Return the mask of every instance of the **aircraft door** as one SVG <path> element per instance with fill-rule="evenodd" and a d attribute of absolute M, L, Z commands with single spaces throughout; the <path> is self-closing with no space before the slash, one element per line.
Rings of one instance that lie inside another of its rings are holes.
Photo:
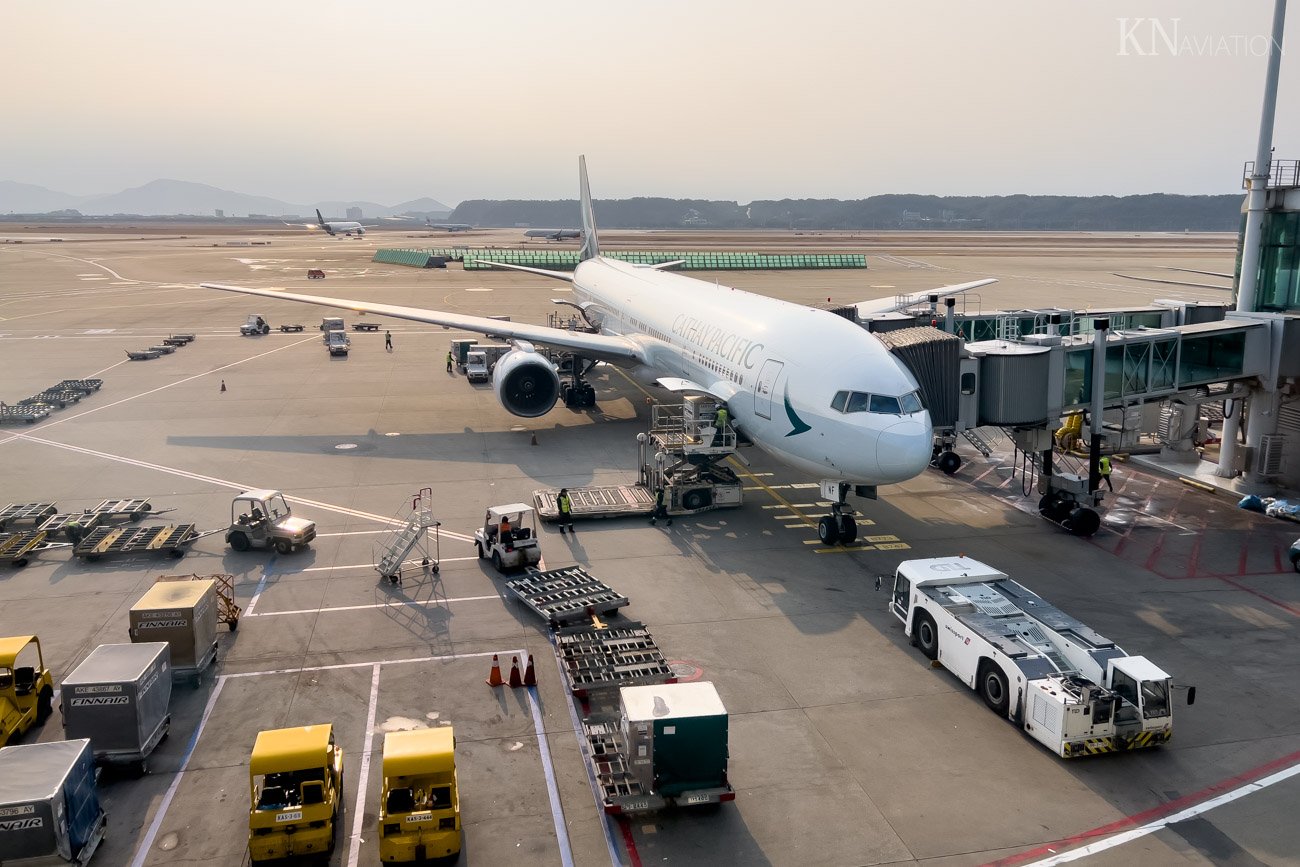
<path fill-rule="evenodd" d="M 755 395 L 755 409 L 756 415 L 767 420 L 771 420 L 771 412 L 772 396 L 775 389 L 775 385 L 783 369 L 783 362 L 770 358 L 764 361 L 754 385 Z"/>

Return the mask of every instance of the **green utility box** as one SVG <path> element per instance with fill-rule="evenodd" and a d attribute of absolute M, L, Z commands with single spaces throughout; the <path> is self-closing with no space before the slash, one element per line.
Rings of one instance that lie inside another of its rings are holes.
<path fill-rule="evenodd" d="M 632 772 L 644 789 L 681 804 L 714 803 L 734 797 L 727 778 L 728 754 L 728 715 L 713 684 L 708 682 L 695 682 L 624 687 L 620 691 L 622 736 L 627 748 L 627 760 Z"/>

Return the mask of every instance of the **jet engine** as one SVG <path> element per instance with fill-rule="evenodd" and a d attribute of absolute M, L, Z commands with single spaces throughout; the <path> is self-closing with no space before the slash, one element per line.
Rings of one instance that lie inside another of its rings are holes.
<path fill-rule="evenodd" d="M 497 399 L 505 409 L 514 415 L 527 418 L 539 417 L 550 411 L 557 401 L 560 389 L 560 380 L 556 367 L 538 352 L 521 349 L 515 349 L 504 355 L 496 362 L 493 373 L 493 386 Z"/>

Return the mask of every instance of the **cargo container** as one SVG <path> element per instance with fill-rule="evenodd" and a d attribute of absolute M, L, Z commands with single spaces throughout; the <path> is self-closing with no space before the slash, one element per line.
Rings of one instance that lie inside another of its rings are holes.
<path fill-rule="evenodd" d="M 21 863 L 29 859 L 86 864 L 105 834 L 106 815 L 99 801 L 90 740 L 79 739 L 0 748 L 0 862 L 7 865 Z"/>
<path fill-rule="evenodd" d="M 588 746 L 586 750 L 607 814 L 627 814 L 656 810 L 669 805 L 688 806 L 714 804 L 735 800 L 735 793 L 728 780 L 728 715 L 714 687 L 709 681 L 621 687 L 617 712 L 594 713 L 582 723 Z"/>
<path fill-rule="evenodd" d="M 166 642 L 100 645 L 62 682 L 60 699 L 65 735 L 69 738 L 88 738 L 96 761 L 143 764 L 147 757 L 167 733 L 170 723 L 169 707 L 171 694 L 170 649 Z"/>
<path fill-rule="evenodd" d="M 215 660 L 217 650 L 216 633 L 218 609 L 216 583 L 211 578 L 188 581 L 159 581 L 138 600 L 129 612 L 129 635 L 133 643 L 164 641 L 171 646 L 170 662 L 174 678 L 197 677 Z"/>

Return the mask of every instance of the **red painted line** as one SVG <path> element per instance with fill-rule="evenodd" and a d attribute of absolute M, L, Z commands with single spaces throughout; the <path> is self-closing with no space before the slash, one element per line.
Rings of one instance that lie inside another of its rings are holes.
<path fill-rule="evenodd" d="M 617 820 L 626 849 L 629 857 L 630 867 L 642 867 L 642 863 L 639 856 L 632 833 L 630 823 L 624 816 L 618 816 Z"/>
<path fill-rule="evenodd" d="M 1283 570 L 1281 547 L 1276 545 L 1274 548 L 1274 556 L 1276 569 L 1274 570 L 1277 572 L 1282 572 Z"/>
<path fill-rule="evenodd" d="M 1286 611 L 1296 617 L 1300 617 L 1300 607 L 1288 603 L 1270 596 L 1241 583 L 1228 576 L 1216 576 L 1222 581 L 1238 589 L 1251 594 L 1265 601 Z"/>
<path fill-rule="evenodd" d="M 1186 573 L 1186 578 L 1193 578 L 1198 575 L 1199 567 L 1199 563 L 1203 534 L 1198 534 L 1194 537 L 1192 550 L 1189 556 Z"/>
<path fill-rule="evenodd" d="M 1157 539 L 1156 543 L 1144 564 L 1144 568 L 1155 573 L 1155 564 L 1161 554 L 1165 539 L 1168 534 L 1161 534 Z M 1156 572 L 1159 576 L 1161 573 Z"/>
<path fill-rule="evenodd" d="M 1239 556 L 1237 575 L 1240 576 L 1245 574 L 1248 566 L 1248 554 L 1250 545 L 1251 531 L 1248 529 L 1245 539 L 1242 543 Z"/>
<path fill-rule="evenodd" d="M 1222 793 L 1300 763 L 1300 750 L 1214 784 L 1195 792 L 1102 826 L 1012 856 L 986 863 L 983 867 L 1009 867 L 1057 854 L 1063 850 L 1093 839 L 1137 827 L 1178 812 L 1194 804 L 1205 801 Z"/>

